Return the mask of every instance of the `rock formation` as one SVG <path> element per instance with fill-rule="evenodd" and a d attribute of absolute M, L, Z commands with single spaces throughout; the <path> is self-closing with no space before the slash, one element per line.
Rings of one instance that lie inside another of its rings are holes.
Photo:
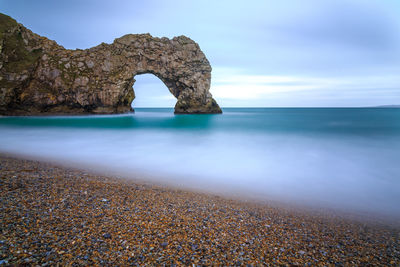
<path fill-rule="evenodd" d="M 0 13 L 0 114 L 8 115 L 60 114 L 103 113 L 122 113 L 130 111 L 132 101 L 135 97 L 133 89 L 134 76 L 138 74 L 151 73 L 160 78 L 177 99 L 174 113 L 221 113 L 221 110 L 209 91 L 211 79 L 211 66 L 196 42 L 184 36 L 175 37 L 171 40 L 167 38 L 155 38 L 148 34 L 129 34 L 117 39 L 111 44 L 103 43 L 93 48 L 82 50 L 69 50 L 46 38 L 33 33 L 11 18 Z"/>

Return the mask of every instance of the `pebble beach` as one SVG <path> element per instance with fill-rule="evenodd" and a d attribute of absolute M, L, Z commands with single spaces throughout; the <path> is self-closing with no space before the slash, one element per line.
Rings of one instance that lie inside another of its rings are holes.
<path fill-rule="evenodd" d="M 159 186 L 131 180 L 108 177 L 37 161 L 18 159 L 5 155 L 0 155 L 0 265 L 68 266 L 87 265 L 107 266 L 148 265 L 220 265 L 281 266 L 298 265 L 321 266 L 400 266 L 400 224 L 358 219 L 330 212 L 313 212 L 302 209 L 291 208 L 273 203 L 258 203 L 179 189 Z"/>

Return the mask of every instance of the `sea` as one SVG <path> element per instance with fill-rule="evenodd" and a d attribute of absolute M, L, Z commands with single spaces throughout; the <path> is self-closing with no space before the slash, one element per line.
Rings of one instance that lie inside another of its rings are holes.
<path fill-rule="evenodd" d="M 119 115 L 56 116 L 36 117 L 0 117 L 0 153 L 52 162 L 65 166 L 152 183 L 252 200 L 267 201 L 271 200 L 325 208 L 400 218 L 400 108 L 223 108 L 223 114 L 203 115 L 174 115 L 172 108 L 136 108 L 134 113 Z"/>

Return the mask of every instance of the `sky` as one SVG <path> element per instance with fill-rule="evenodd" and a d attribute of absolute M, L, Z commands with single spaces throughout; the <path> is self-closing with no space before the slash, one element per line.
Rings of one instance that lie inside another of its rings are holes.
<path fill-rule="evenodd" d="M 0 12 L 9 15 L 34 32 L 52 39 L 68 49 L 88 48 L 104 42 L 112 43 L 114 39 L 129 33 L 149 33 L 156 37 L 186 35 L 198 43 L 213 67 L 210 92 L 222 107 L 323 107 L 368 106 L 400 104 L 400 0 L 392 0 L 253 0 L 242 1 L 210 0 L 197 1 L 181 0 L 155 0 L 137 1 L 120 0 L 106 1 L 96 0 L 81 1 L 75 0 L 57 1 L 0 0 Z M 136 76 L 134 88 L 136 95 L 133 106 L 140 107 L 174 106 L 176 100 L 161 81 L 151 74 Z"/>

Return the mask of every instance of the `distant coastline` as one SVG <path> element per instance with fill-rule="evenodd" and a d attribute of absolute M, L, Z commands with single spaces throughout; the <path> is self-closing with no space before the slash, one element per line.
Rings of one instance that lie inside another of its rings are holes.
<path fill-rule="evenodd" d="M 377 108 L 400 108 L 400 105 L 381 105 L 379 106 L 374 106 Z"/>

